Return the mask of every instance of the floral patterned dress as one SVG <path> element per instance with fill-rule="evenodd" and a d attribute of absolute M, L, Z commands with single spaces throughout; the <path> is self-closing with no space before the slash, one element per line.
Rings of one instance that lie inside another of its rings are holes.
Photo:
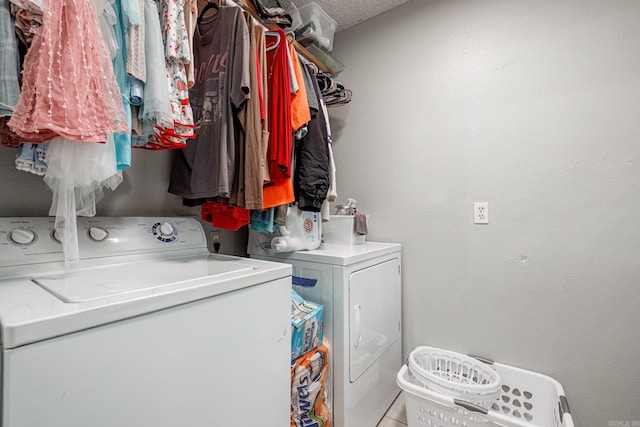
<path fill-rule="evenodd" d="M 189 99 L 187 75 L 185 65 L 189 63 L 191 57 L 189 40 L 186 28 L 184 10 L 185 0 L 162 0 L 161 5 L 161 22 L 165 51 L 165 62 L 173 120 L 173 127 L 156 126 L 157 144 L 164 148 L 183 148 L 186 144 L 186 140 L 195 137 L 193 115 Z"/>

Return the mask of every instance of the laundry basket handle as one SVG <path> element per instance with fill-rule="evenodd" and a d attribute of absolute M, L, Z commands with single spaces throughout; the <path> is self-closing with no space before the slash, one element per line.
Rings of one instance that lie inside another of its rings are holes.
<path fill-rule="evenodd" d="M 471 403 L 467 401 L 457 399 L 453 399 L 453 400 L 455 404 L 464 408 L 470 411 L 480 413 L 484 415 L 487 415 L 488 411 L 487 409 L 475 404 Z"/>
<path fill-rule="evenodd" d="M 560 414 L 560 418 L 561 424 L 564 420 L 565 414 L 567 414 L 571 415 L 571 413 L 568 402 L 568 401 L 566 397 L 567 396 L 561 395 L 559 397 L 559 405 L 560 409 L 561 409 L 559 413 Z"/>
<path fill-rule="evenodd" d="M 483 356 L 470 355 L 468 356 L 474 358 L 477 360 L 488 365 L 493 365 L 494 363 L 494 361 L 490 359 L 482 357 Z"/>

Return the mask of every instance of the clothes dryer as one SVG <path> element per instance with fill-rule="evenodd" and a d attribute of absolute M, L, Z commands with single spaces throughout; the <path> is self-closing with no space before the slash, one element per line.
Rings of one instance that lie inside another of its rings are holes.
<path fill-rule="evenodd" d="M 316 280 L 316 285 L 309 287 L 293 286 L 304 299 L 324 304 L 324 339 L 330 351 L 327 392 L 333 415 L 335 427 L 371 427 L 376 426 L 399 392 L 395 379 L 402 364 L 401 357 L 401 245 L 392 243 L 367 242 L 361 245 L 333 245 L 325 244 L 315 250 L 273 254 L 265 252 L 258 244 L 253 248 L 249 247 L 252 257 L 287 263 L 293 266 L 294 284 L 295 276 Z"/>

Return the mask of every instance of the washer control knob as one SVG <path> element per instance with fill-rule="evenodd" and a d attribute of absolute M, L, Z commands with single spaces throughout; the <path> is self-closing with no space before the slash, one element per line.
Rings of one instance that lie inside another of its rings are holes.
<path fill-rule="evenodd" d="M 165 237 L 169 237 L 173 236 L 174 232 L 174 228 L 171 224 L 167 222 L 164 222 L 160 225 L 159 230 L 161 235 Z"/>
<path fill-rule="evenodd" d="M 26 246 L 32 243 L 36 240 L 36 233 L 31 230 L 20 228 L 18 228 L 11 231 L 9 235 L 9 239 L 14 243 L 20 245 Z"/>
<path fill-rule="evenodd" d="M 174 242 L 177 238 L 177 230 L 168 222 L 157 222 L 152 227 L 152 232 L 154 236 L 157 240 L 161 242 L 168 243 Z"/>
<path fill-rule="evenodd" d="M 58 243 L 61 243 L 61 238 L 59 232 L 56 230 L 54 230 L 51 236 L 52 236 L 53 240 Z"/>
<path fill-rule="evenodd" d="M 105 229 L 101 227 L 91 227 L 89 230 L 89 236 L 92 240 L 97 242 L 104 241 L 108 236 L 108 231 Z"/>

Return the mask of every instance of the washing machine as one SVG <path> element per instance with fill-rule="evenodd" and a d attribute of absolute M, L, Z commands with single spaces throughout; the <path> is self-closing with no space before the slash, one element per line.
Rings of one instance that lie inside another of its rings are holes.
<path fill-rule="evenodd" d="M 261 260 L 209 254 L 202 225 L 193 218 L 78 218 L 78 232 L 81 260 L 69 271 L 64 271 L 63 256 L 51 218 L 0 218 L 0 427 L 211 427 L 284 426 L 289 424 L 290 378 L 290 306 L 291 266 Z"/>
<path fill-rule="evenodd" d="M 330 349 L 327 395 L 332 410 L 335 427 L 373 427 L 377 424 L 400 391 L 396 384 L 395 377 L 402 364 L 401 355 L 401 245 L 393 243 L 369 242 L 361 245 L 336 245 L 324 244 L 315 250 L 281 253 L 275 253 L 265 250 L 258 241 L 252 247 L 250 239 L 249 248 L 252 257 L 286 263 L 293 266 L 294 288 L 305 299 L 323 304 L 324 314 L 324 340 Z M 299 286 L 294 283 L 302 283 L 307 286 Z"/>

